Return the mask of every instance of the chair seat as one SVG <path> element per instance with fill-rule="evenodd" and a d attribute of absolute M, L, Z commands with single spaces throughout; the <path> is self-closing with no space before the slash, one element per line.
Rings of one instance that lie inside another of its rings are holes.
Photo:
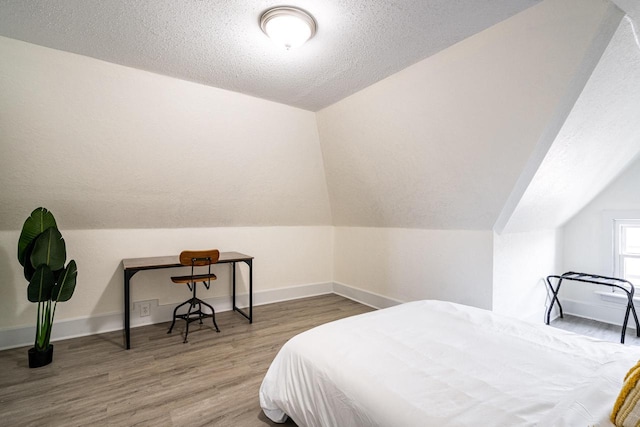
<path fill-rule="evenodd" d="M 212 274 L 202 274 L 191 276 L 192 275 L 182 276 L 176 276 L 170 278 L 175 283 L 180 283 L 185 284 L 192 283 L 192 281 L 214 280 L 218 279 L 215 274 L 211 273 Z"/>

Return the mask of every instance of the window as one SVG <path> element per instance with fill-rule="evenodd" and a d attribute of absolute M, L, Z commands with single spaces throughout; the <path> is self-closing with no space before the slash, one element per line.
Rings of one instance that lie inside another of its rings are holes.
<path fill-rule="evenodd" d="M 614 244 L 615 251 L 614 255 L 615 259 L 615 276 L 626 279 L 638 287 L 640 287 L 640 220 L 632 220 L 626 219 L 624 220 L 615 220 L 615 246 Z"/>

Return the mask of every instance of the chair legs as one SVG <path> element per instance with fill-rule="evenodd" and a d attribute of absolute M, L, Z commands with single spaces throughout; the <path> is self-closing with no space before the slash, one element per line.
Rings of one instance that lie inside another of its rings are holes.
<path fill-rule="evenodd" d="M 215 320 L 215 311 L 213 307 L 207 303 L 201 300 L 199 300 L 200 304 L 207 306 L 211 311 L 211 316 L 216 332 L 220 332 L 220 331 L 217 324 Z M 201 305 L 199 307 L 199 311 L 202 312 L 201 307 Z M 202 317 L 200 320 L 200 324 L 202 324 Z"/>
<path fill-rule="evenodd" d="M 167 333 L 170 334 L 175 324 L 176 318 L 184 319 L 186 322 L 185 334 L 183 343 L 188 343 L 189 323 L 196 321 L 203 325 L 203 318 L 212 318 L 212 319 L 216 332 L 220 332 L 217 324 L 215 320 L 215 311 L 213 307 L 207 303 L 195 297 L 194 297 L 178 305 L 174 310 L 172 323 Z M 183 314 L 177 314 L 178 309 L 188 304 L 189 306 L 187 313 Z M 202 311 L 202 304 L 211 310 L 211 314 Z M 197 310 L 192 310 L 197 307 Z"/>

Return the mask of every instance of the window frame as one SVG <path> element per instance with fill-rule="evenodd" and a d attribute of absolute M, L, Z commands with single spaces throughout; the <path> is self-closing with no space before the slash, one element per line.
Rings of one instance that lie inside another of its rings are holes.
<path fill-rule="evenodd" d="M 614 277 L 622 278 L 629 281 L 632 283 L 636 282 L 639 286 L 637 276 L 627 277 L 625 270 L 625 260 L 630 259 L 640 259 L 640 252 L 636 253 L 630 252 L 625 252 L 626 240 L 627 235 L 626 230 L 631 229 L 640 229 L 640 219 L 635 218 L 633 219 L 613 219 L 614 227 L 613 234 L 614 242 L 613 247 Z"/>

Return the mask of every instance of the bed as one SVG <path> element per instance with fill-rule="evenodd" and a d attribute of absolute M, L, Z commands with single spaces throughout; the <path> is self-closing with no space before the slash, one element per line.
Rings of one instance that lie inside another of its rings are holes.
<path fill-rule="evenodd" d="M 290 416 L 298 426 L 533 426 L 612 426 L 609 416 L 622 387 L 625 375 L 640 358 L 640 348 L 596 340 L 540 324 L 527 323 L 476 308 L 442 301 L 417 301 L 332 322 L 299 334 L 284 345 L 273 361 L 260 387 L 260 403 L 265 415 L 275 422 L 284 422 Z"/>

